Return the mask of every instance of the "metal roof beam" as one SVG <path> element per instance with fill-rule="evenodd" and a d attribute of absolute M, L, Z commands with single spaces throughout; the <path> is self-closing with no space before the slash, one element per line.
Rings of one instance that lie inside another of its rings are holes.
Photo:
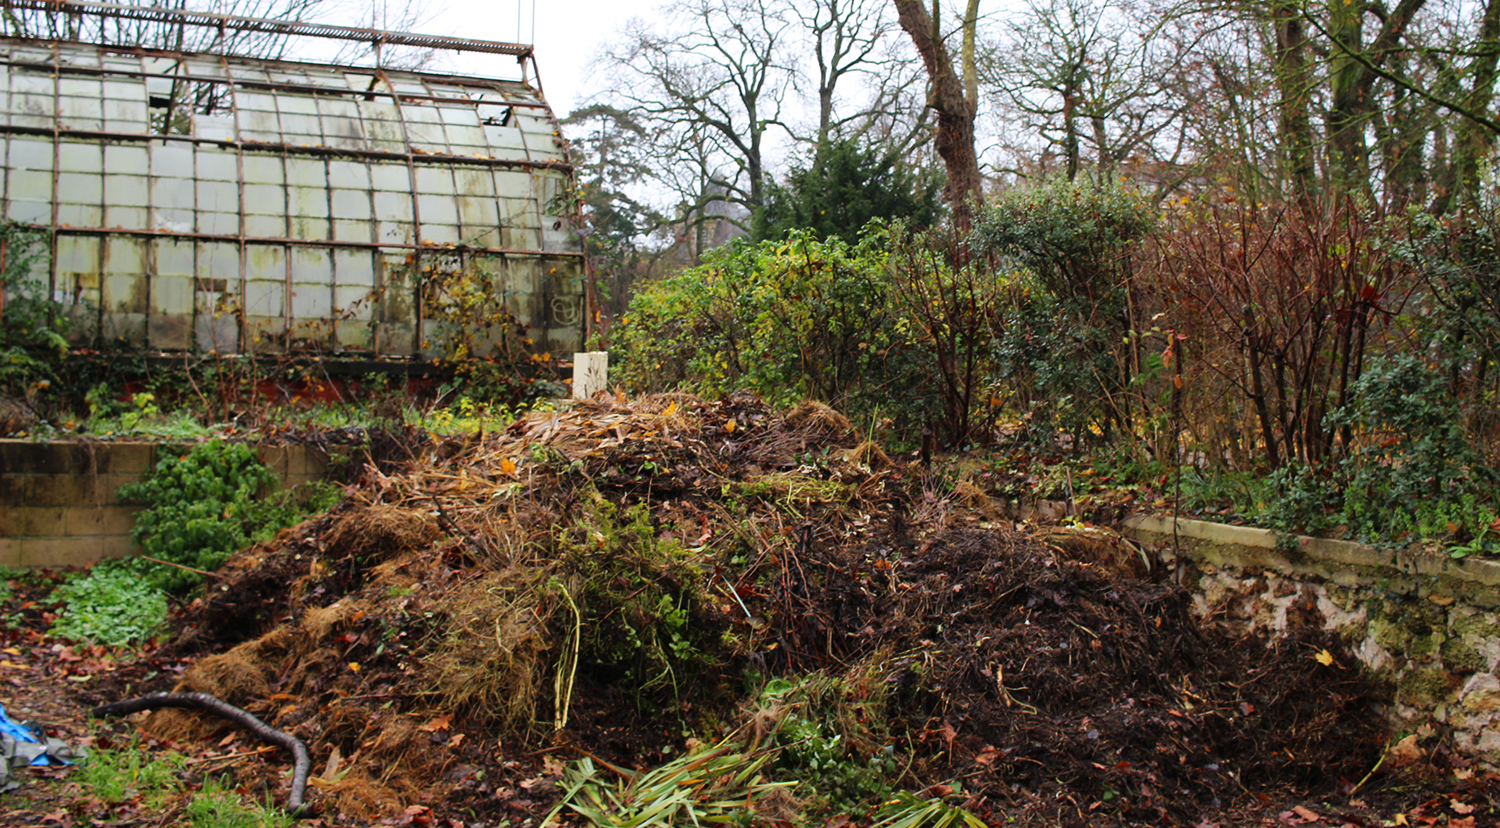
<path fill-rule="evenodd" d="M 0 6 L 13 9 L 68 14 L 79 14 L 154 22 L 174 23 L 255 32 L 344 40 L 381 45 L 388 44 L 516 56 L 519 60 L 531 57 L 534 48 L 529 45 L 341 26 L 323 23 L 234 16 L 186 10 L 92 2 L 71 2 L 67 0 L 0 0 Z"/>

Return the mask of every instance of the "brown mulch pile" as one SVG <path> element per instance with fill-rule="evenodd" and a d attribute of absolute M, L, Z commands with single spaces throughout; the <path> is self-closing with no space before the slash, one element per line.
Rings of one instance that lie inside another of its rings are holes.
<path fill-rule="evenodd" d="M 1313 620 L 1274 643 L 1239 638 L 1195 619 L 1187 591 L 1152 574 L 1138 550 L 1106 531 L 1017 527 L 998 519 L 981 492 L 887 457 L 833 410 L 810 402 L 781 415 L 751 396 L 707 402 L 685 394 L 596 400 L 566 411 L 532 414 L 501 433 L 416 447 L 406 469 L 371 467 L 334 512 L 235 556 L 176 624 L 169 644 L 83 693 L 88 702 L 171 688 L 213 693 L 308 742 L 317 772 L 308 794 L 327 824 L 447 820 L 486 823 L 544 815 L 556 799 L 559 763 L 586 754 L 627 766 L 648 767 L 681 748 L 685 736 L 713 737 L 744 720 L 746 685 L 813 671 L 873 674 L 885 721 L 877 736 L 905 760 L 899 784 L 936 795 L 961 784 L 971 811 L 1008 825 L 1251 824 L 1280 819 L 1287 798 L 1348 795 L 1377 763 L 1388 736 L 1379 710 L 1387 695 L 1346 666 L 1355 663 Z M 150 714 L 141 725 L 152 737 L 182 745 L 227 738 L 226 725 L 175 709 Z M 246 782 L 285 792 L 284 765 L 261 761 L 244 767 Z M 160 665 L 194 662 L 180 678 Z"/>

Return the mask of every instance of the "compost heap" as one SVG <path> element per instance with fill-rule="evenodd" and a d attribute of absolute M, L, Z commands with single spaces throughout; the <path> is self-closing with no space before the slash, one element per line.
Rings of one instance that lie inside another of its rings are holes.
<path fill-rule="evenodd" d="M 402 469 L 373 463 L 334 512 L 239 554 L 210 583 L 208 596 L 180 620 L 172 650 L 198 659 L 176 689 L 212 693 L 307 741 L 319 770 L 308 796 L 326 814 L 373 820 L 413 806 L 461 802 L 470 814 L 544 813 L 558 794 L 543 784 L 526 793 L 502 786 L 505 770 L 588 756 L 641 768 L 681 750 L 686 738 L 740 733 L 749 751 L 798 714 L 837 734 L 850 762 L 894 756 L 889 782 L 928 796 L 961 789 L 972 812 L 1052 825 L 1138 820 L 1195 825 L 1270 792 L 1303 791 L 1365 776 L 1385 739 L 1372 694 L 1314 619 L 1275 644 L 1236 638 L 1197 621 L 1187 592 L 1150 572 L 1140 551 L 1106 533 L 1037 532 L 1001 521 L 976 486 L 893 461 L 831 409 L 808 402 L 780 416 L 751 396 L 706 402 L 684 394 L 594 400 L 565 411 L 531 414 L 502 432 L 419 447 Z M 215 737 L 216 721 L 176 710 L 154 712 L 144 727 L 159 738 Z M 755 688 L 810 686 L 808 676 L 833 676 L 832 691 L 794 703 Z M 776 802 L 771 822 L 828 793 L 802 766 L 801 802 Z M 1330 665 L 1311 656 L 1326 648 L 1337 656 Z"/>

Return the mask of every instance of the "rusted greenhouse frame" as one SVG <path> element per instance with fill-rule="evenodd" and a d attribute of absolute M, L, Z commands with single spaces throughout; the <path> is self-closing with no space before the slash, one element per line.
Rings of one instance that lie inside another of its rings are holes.
<path fill-rule="evenodd" d="M 326 354 L 423 359 L 443 355 L 455 316 L 438 312 L 458 274 L 523 329 L 537 351 L 577 351 L 587 336 L 591 304 L 571 162 L 554 116 L 537 87 L 530 46 L 105 4 L 6 0 L 5 6 L 34 13 L 124 15 L 199 26 L 252 27 L 279 33 L 514 55 L 522 68 L 520 81 L 37 39 L 0 38 L 0 150 L 4 219 L 43 231 L 50 251 L 46 274 L 37 274 L 82 341 L 121 341 L 155 351 L 235 353 L 310 351 Z"/>

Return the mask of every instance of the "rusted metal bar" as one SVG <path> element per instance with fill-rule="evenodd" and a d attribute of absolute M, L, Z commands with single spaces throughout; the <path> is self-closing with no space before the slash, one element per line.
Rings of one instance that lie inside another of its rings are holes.
<path fill-rule="evenodd" d="M 55 71 L 51 75 L 53 96 L 52 127 L 48 133 L 52 137 L 53 153 L 51 175 L 51 213 L 49 245 L 49 273 L 48 282 L 49 298 L 53 300 L 48 305 L 48 317 L 54 317 L 58 313 L 56 300 L 59 295 L 60 286 L 58 282 L 59 274 L 58 266 L 59 256 L 58 231 L 60 202 L 59 198 L 60 156 L 60 145 L 59 134 L 61 122 L 60 80 Z M 54 67 L 61 63 L 58 44 L 54 43 L 52 49 Z M 49 324 L 56 319 L 49 318 Z"/>
<path fill-rule="evenodd" d="M 55 0 L 4 0 L 0 5 L 12 9 L 97 16 L 285 35 L 316 37 L 385 45 L 399 45 L 505 55 L 526 59 L 532 56 L 533 48 L 528 45 L 341 26 L 322 23 L 247 17 L 186 10 L 87 2 L 59 2 Z"/>
<path fill-rule="evenodd" d="M 298 154 L 344 156 L 405 163 L 409 160 L 418 163 L 430 162 L 437 166 L 451 167 L 455 165 L 570 171 L 573 165 L 565 161 L 540 161 L 432 153 L 402 153 L 335 147 L 314 146 L 280 143 L 229 140 L 176 134 L 142 133 L 123 133 L 87 130 L 73 130 L 55 126 L 51 128 L 0 124 L 0 135 L 29 135 L 122 141 L 146 142 L 162 140 L 217 146 L 227 150 L 243 150 Z"/>
<path fill-rule="evenodd" d="M 470 97 L 452 97 L 406 93 L 363 91 L 345 88 L 290 82 L 274 82 L 240 79 L 231 82 L 244 88 L 302 92 L 367 99 L 371 95 L 408 101 L 428 101 L 438 103 L 484 104 L 498 106 L 547 109 L 549 105 L 543 101 L 481 100 Z M 10 59 L 0 59 L 0 66 L 80 76 L 153 78 L 167 78 L 189 82 L 231 84 L 227 77 L 123 70 L 84 66 L 60 66 Z M 446 85 L 471 87 L 504 93 L 503 85 L 517 83 L 513 81 L 487 81 L 483 79 L 413 73 L 419 79 L 437 79 Z M 81 44 L 114 54 L 128 54 L 134 56 L 156 56 L 164 53 L 145 49 L 103 48 L 93 44 Z M 332 64 L 294 64 L 303 68 L 330 69 Z M 10 38 L 0 38 L 17 42 L 27 42 Z"/>
<path fill-rule="evenodd" d="M 237 235 L 239 282 L 239 311 L 237 315 L 237 350 L 244 352 L 251 336 L 248 328 L 247 313 L 249 278 L 244 160 L 243 142 L 236 141 Z M 239 139 L 240 121 L 237 98 L 233 93 L 229 97 L 231 118 L 233 119 L 235 136 Z M 233 87 L 233 72 L 228 59 L 221 55 L 220 59 L 226 77 Z"/>
<path fill-rule="evenodd" d="M 315 247 L 380 250 L 402 250 L 428 253 L 463 253 L 502 256 L 579 258 L 585 255 L 580 251 L 558 251 L 480 247 L 461 245 L 411 244 L 323 239 L 301 239 L 245 236 L 245 243 L 252 245 L 285 245 L 293 247 Z M 55 228 L 58 235 L 105 236 L 124 236 L 170 238 L 187 240 L 237 243 L 239 236 L 158 229 L 136 229 L 68 226 Z"/>

